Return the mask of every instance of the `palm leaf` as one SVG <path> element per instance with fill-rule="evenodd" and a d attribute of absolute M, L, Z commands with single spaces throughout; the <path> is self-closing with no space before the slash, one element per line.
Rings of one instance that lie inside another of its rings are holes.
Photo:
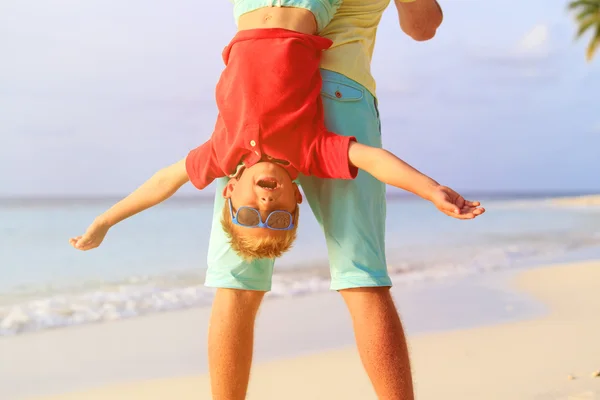
<path fill-rule="evenodd" d="M 575 19 L 580 22 L 590 17 L 592 17 L 600 15 L 600 9 L 598 10 L 592 10 L 587 9 L 583 10 L 577 14 L 576 15 Z"/>
<path fill-rule="evenodd" d="M 592 15 L 587 18 L 587 19 L 580 21 L 578 30 L 575 36 L 576 38 L 577 39 L 581 37 L 586 31 L 595 26 L 600 26 L 600 14 L 596 15 Z"/>
<path fill-rule="evenodd" d="M 581 8 L 587 9 L 594 10 L 600 9 L 600 1 L 596 0 L 575 0 L 577 1 L 573 1 L 568 4 L 568 9 L 573 10 Z"/>
<path fill-rule="evenodd" d="M 594 32 L 586 50 L 586 60 L 591 61 L 600 47 L 600 0 L 574 0 L 568 4 L 567 8 L 575 12 L 575 18 L 578 25 L 578 29 L 575 35 L 576 40 L 580 38 L 592 28 Z"/>
<path fill-rule="evenodd" d="M 599 24 L 596 28 L 595 33 L 593 37 L 588 45 L 586 53 L 586 58 L 588 62 L 591 62 L 596 53 L 600 46 L 600 26 Z"/>

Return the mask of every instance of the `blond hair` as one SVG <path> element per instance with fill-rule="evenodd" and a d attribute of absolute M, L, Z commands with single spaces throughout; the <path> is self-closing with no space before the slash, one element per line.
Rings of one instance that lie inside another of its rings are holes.
<path fill-rule="evenodd" d="M 239 230 L 235 230 L 228 204 L 226 201 L 223 209 L 221 223 L 224 231 L 229 239 L 229 243 L 232 249 L 241 257 L 247 261 L 263 258 L 273 259 L 279 257 L 291 248 L 296 238 L 296 233 L 298 224 L 299 208 L 298 206 L 294 215 L 294 227 L 289 230 L 275 231 L 274 229 L 269 235 L 258 237 L 251 234 L 245 235 L 239 233 Z"/>

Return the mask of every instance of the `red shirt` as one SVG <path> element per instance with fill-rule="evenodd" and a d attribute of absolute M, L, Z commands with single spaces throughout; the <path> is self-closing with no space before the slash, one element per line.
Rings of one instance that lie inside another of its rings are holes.
<path fill-rule="evenodd" d="M 282 29 L 255 29 L 238 32 L 222 54 L 226 66 L 216 87 L 216 98 L 219 111 L 214 132 L 209 140 L 189 153 L 186 160 L 186 169 L 191 182 L 199 189 L 203 189 L 215 179 L 233 173 L 242 161 L 247 167 L 271 158 L 285 161 L 282 165 L 294 180 L 300 173 L 324 178 L 353 179 L 357 174 L 357 169 L 350 165 L 348 154 L 349 143 L 357 139 L 336 134 L 326 130 L 320 93 L 322 82 L 319 69 L 322 51 L 330 47 L 332 43 L 329 39 Z"/>

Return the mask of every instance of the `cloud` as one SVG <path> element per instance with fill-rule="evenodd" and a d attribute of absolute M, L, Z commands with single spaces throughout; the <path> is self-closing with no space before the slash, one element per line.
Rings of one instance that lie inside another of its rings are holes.
<path fill-rule="evenodd" d="M 549 54 L 550 48 L 549 42 L 550 36 L 548 25 L 543 24 L 536 25 L 523 36 L 518 42 L 516 46 L 515 53 L 522 56 L 545 56 Z"/>
<path fill-rule="evenodd" d="M 552 47 L 550 43 L 551 36 L 549 27 L 545 24 L 536 24 L 524 34 L 516 39 L 509 40 L 501 44 L 482 43 L 471 49 L 472 58 L 480 61 L 519 67 L 530 67 L 546 60 L 553 55 Z"/>
<path fill-rule="evenodd" d="M 555 29 L 546 24 L 537 23 L 510 36 L 502 38 L 501 41 L 482 43 L 476 48 L 471 47 L 469 51 L 469 59 L 480 65 L 474 70 L 479 70 L 487 82 L 492 81 L 496 84 L 519 86 L 524 84 L 541 85 L 545 86 L 553 82 L 560 77 L 562 70 L 559 54 L 563 50 L 561 45 L 556 45 L 552 39 Z"/>

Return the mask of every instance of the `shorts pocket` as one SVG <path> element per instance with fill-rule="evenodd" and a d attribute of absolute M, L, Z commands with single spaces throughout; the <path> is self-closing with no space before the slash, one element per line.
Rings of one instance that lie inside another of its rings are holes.
<path fill-rule="evenodd" d="M 321 92 L 322 95 L 328 98 L 343 102 L 348 102 L 357 101 L 361 100 L 364 96 L 363 90 L 353 87 L 349 85 L 333 81 L 323 80 Z"/>

